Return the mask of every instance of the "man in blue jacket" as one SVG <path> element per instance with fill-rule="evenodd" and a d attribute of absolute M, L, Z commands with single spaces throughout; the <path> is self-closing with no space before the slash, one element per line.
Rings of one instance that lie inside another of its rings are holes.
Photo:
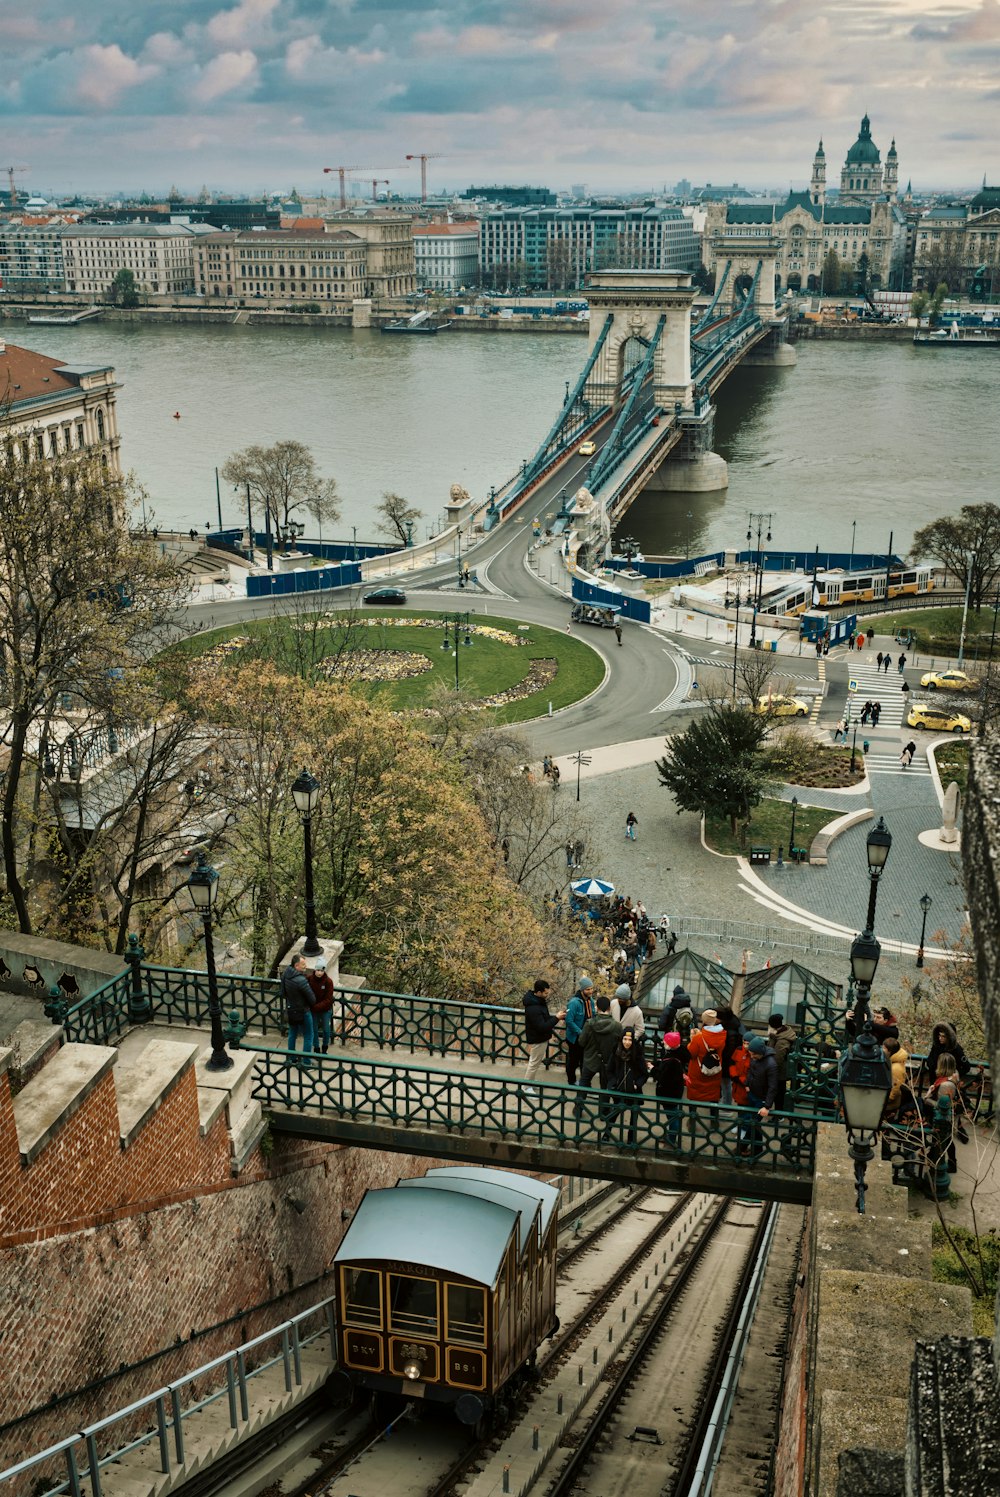
<path fill-rule="evenodd" d="M 567 1079 L 570 1085 L 576 1085 L 578 1069 L 583 1065 L 583 1051 L 580 1039 L 585 1022 L 594 1014 L 593 995 L 593 981 L 586 975 L 581 975 L 577 989 L 569 1001 L 565 1014 L 567 1047 L 566 1066 Z"/>
<path fill-rule="evenodd" d="M 758 1034 L 745 1041 L 751 1057 L 747 1080 L 747 1110 L 756 1116 L 755 1120 L 741 1127 L 739 1153 L 744 1156 L 760 1154 L 763 1150 L 763 1138 L 759 1120 L 766 1120 L 774 1107 L 778 1081 L 778 1069 L 774 1052 Z"/>
<path fill-rule="evenodd" d="M 528 1060 L 524 1078 L 528 1082 L 533 1080 L 544 1061 L 549 1040 L 558 1024 L 565 1016 L 564 1012 L 554 1015 L 550 1014 L 548 1007 L 548 997 L 551 990 L 550 984 L 545 979 L 537 979 L 532 990 L 525 993 L 522 1000 L 525 1012 L 525 1036 L 528 1047 Z"/>

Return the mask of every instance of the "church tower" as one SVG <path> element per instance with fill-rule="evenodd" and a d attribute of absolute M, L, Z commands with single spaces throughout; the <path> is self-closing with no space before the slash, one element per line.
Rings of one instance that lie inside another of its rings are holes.
<path fill-rule="evenodd" d="M 880 153 L 872 138 L 869 118 L 866 113 L 862 119 L 858 138 L 849 150 L 841 173 L 840 202 L 846 205 L 856 204 L 869 205 L 882 195 L 882 179 L 883 171 Z"/>
<path fill-rule="evenodd" d="M 826 183 L 826 162 L 822 139 L 820 139 L 813 163 L 810 190 L 811 201 L 814 206 L 823 207 L 825 203 Z"/>
<path fill-rule="evenodd" d="M 897 200 L 898 190 L 898 157 L 895 144 L 895 139 L 893 138 L 885 161 L 884 184 L 885 192 L 889 202 L 893 203 Z"/>

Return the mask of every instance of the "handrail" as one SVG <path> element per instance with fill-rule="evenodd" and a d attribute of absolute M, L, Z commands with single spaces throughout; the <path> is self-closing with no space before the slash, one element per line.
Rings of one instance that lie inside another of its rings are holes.
<path fill-rule="evenodd" d="M 140 1399 L 95 1422 L 0 1473 L 0 1483 L 23 1475 L 48 1461 L 65 1458 L 66 1479 L 45 1489 L 44 1497 L 69 1490 L 73 1497 L 82 1497 L 81 1476 L 89 1480 L 92 1497 L 101 1497 L 100 1468 L 119 1458 L 124 1452 L 159 1438 L 161 1470 L 168 1475 L 173 1464 L 184 1464 L 182 1420 L 227 1392 L 230 1406 L 230 1425 L 234 1429 L 247 1420 L 246 1382 L 283 1358 L 287 1391 L 302 1382 L 299 1348 L 329 1334 L 331 1342 L 331 1355 L 335 1355 L 331 1314 L 336 1296 L 328 1296 L 295 1316 L 216 1357 Z M 98 1457 L 96 1438 L 109 1429 L 150 1409 L 156 1409 L 157 1426 L 123 1446 Z M 179 1395 L 186 1386 L 224 1366 L 227 1372 L 225 1383 L 210 1394 L 182 1408 Z M 278 1338 L 282 1344 L 278 1355 L 250 1370 L 246 1368 L 248 1353 Z M 322 1311 L 326 1323 L 309 1335 L 301 1338 L 299 1328 Z M 88 1464 L 81 1466 L 77 1459 L 77 1449 L 82 1442 L 86 1451 Z M 166 1431 L 173 1430 L 176 1460 L 172 1460 Z M 235 1388 L 241 1393 L 239 1415 L 236 1408 Z"/>

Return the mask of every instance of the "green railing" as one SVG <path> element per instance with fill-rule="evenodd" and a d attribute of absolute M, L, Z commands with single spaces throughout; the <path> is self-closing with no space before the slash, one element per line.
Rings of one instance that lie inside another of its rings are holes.
<path fill-rule="evenodd" d="M 151 1004 L 153 1022 L 160 1023 L 209 1027 L 209 989 L 207 973 L 200 971 L 143 964 L 141 971 L 143 989 Z M 286 1030 L 285 1008 L 279 980 L 218 972 L 217 979 L 220 1002 L 224 1015 L 236 1014 L 244 1032 L 249 1029 L 265 1034 L 282 1033 Z"/>
<path fill-rule="evenodd" d="M 71 1005 L 64 997 L 54 995 L 45 1006 L 45 1012 L 52 1021 L 63 1025 L 67 1040 L 83 1043 L 108 1046 L 118 1041 L 131 1026 L 128 1000 L 131 974 L 126 969 L 93 993 Z"/>
<path fill-rule="evenodd" d="M 443 1135 L 474 1136 L 521 1145 L 550 1145 L 574 1149 L 615 1148 L 640 1154 L 650 1151 L 705 1165 L 753 1164 L 776 1173 L 801 1173 L 813 1170 L 817 1116 L 774 1112 L 763 1123 L 753 1110 L 719 1104 L 679 1103 L 671 1107 L 655 1096 L 606 1092 L 547 1082 L 531 1087 L 522 1081 L 395 1062 L 358 1060 L 249 1047 L 255 1056 L 252 1093 L 267 1109 L 286 1109 L 317 1117 L 333 1117 L 405 1130 L 440 1130 Z"/>

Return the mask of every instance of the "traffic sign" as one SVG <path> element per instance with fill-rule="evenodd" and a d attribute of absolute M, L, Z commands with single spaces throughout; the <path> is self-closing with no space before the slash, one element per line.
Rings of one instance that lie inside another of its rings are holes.
<path fill-rule="evenodd" d="M 849 691 L 852 693 L 858 692 L 859 684 L 856 679 L 851 679 L 849 682 Z"/>

